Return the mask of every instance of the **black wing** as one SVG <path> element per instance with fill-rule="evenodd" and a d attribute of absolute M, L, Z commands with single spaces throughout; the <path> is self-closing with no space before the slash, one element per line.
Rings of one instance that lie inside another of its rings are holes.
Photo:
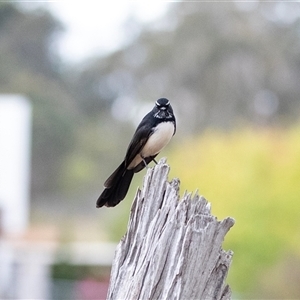
<path fill-rule="evenodd" d="M 151 126 L 147 125 L 143 125 L 138 127 L 128 147 L 125 158 L 125 163 L 126 167 L 130 165 L 130 164 L 136 156 L 138 154 L 139 154 L 145 145 L 149 137 L 153 132 Z"/>

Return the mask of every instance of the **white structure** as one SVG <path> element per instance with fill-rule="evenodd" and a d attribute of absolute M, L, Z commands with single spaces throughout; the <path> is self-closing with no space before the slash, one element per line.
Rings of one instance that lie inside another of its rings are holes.
<path fill-rule="evenodd" d="M 29 197 L 30 175 L 30 152 L 31 130 L 31 105 L 26 97 L 19 95 L 0 95 L 0 223 L 0 227 L 4 233 L 19 233 L 26 229 L 28 224 L 29 210 Z"/>

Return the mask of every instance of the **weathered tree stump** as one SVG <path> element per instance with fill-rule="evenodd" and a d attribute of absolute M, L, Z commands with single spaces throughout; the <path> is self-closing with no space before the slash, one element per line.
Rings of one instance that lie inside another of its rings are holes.
<path fill-rule="evenodd" d="M 186 193 L 181 201 L 179 198 L 179 179 L 174 179 L 170 182 L 166 181 L 170 169 L 165 159 L 161 159 L 158 165 L 148 170 L 144 180 L 143 190 L 138 190 L 131 209 L 131 214 L 127 232 L 117 247 L 112 268 L 110 283 L 107 299 L 111 300 L 166 299 L 192 300 L 197 299 L 203 300 L 214 299 L 231 299 L 231 292 L 229 286 L 225 282 L 233 254 L 232 251 L 224 251 L 221 247 L 224 237 L 234 223 L 233 218 L 227 218 L 221 222 L 211 215 L 210 204 L 202 197 Z"/>

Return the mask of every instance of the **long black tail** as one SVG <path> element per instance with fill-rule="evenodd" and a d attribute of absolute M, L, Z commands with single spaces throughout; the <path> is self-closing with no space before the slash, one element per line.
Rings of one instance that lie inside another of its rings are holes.
<path fill-rule="evenodd" d="M 125 166 L 124 160 L 119 167 L 114 171 L 104 184 L 105 189 L 99 197 L 96 203 L 97 208 L 104 206 L 111 207 L 117 206 L 116 205 L 125 198 L 134 174 L 134 170 L 127 170 Z"/>

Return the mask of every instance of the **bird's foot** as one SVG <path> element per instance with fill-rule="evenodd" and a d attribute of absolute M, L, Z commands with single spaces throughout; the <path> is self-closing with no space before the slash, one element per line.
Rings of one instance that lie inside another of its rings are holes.
<path fill-rule="evenodd" d="M 141 156 L 143 162 L 146 168 L 148 169 L 149 167 L 143 156 Z"/>

